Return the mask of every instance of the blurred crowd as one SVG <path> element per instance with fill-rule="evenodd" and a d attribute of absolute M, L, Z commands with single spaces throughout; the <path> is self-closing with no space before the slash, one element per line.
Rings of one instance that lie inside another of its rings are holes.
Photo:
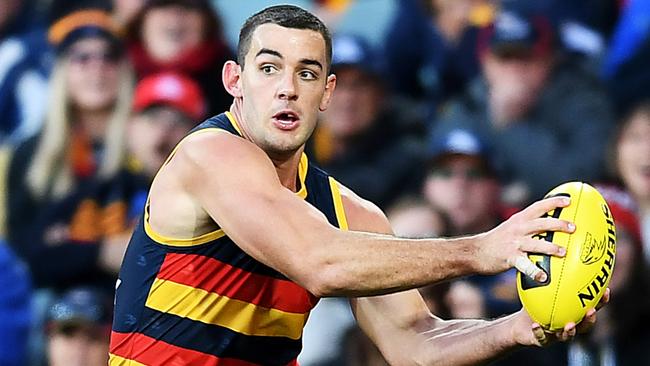
<path fill-rule="evenodd" d="M 610 205 L 617 225 L 617 260 L 611 283 L 612 302 L 600 312 L 596 329 L 570 343 L 517 351 L 497 361 L 494 365 L 650 365 L 650 103 L 650 2 L 642 0 L 592 0 L 587 6 L 580 0 L 314 0 L 297 2 L 323 18 L 334 33 L 332 70 L 337 76 L 337 91 L 307 147 L 309 157 L 340 181 L 385 210 L 397 235 L 412 238 L 472 234 L 488 230 L 562 182 L 577 180 L 596 185 Z M 0 365 L 107 365 L 113 291 L 130 232 L 141 216 L 151 180 L 179 140 L 202 120 L 226 110 L 232 101 L 221 86 L 221 65 L 233 57 L 237 46 L 228 42 L 223 4 L 232 0 L 1 0 L 0 5 L 0 219 Z M 386 365 L 376 348 L 356 327 L 345 299 L 322 299 L 306 325 L 301 365 Z M 443 318 L 494 318 L 520 309 L 514 271 L 494 276 L 474 276 L 420 289 L 432 312 Z M 384 28 L 368 22 L 354 9 L 374 3 L 388 5 Z M 366 32 L 344 32 L 342 24 L 351 16 Z M 365 36 L 379 30 L 379 43 Z M 257 1 L 264 6 L 281 2 Z"/>

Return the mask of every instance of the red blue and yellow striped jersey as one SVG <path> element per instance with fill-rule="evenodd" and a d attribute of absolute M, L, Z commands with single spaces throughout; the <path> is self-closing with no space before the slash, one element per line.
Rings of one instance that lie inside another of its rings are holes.
<path fill-rule="evenodd" d="M 116 295 L 115 313 L 110 344 L 110 365 L 186 365 L 191 366 L 234 365 L 297 365 L 296 359 L 301 349 L 302 332 L 309 313 L 319 300 L 306 290 L 273 269 L 257 261 L 243 251 L 221 229 L 190 239 L 174 239 L 159 235 L 148 225 L 148 206 L 131 239 L 120 271 Z M 296 194 L 324 213 L 330 223 L 342 229 L 348 229 L 337 182 L 321 170 L 309 163 L 304 153 L 299 164 L 300 189 Z M 233 116 L 226 112 L 205 121 L 190 133 L 198 133 L 207 129 L 217 128 L 241 136 L 240 130 Z"/>

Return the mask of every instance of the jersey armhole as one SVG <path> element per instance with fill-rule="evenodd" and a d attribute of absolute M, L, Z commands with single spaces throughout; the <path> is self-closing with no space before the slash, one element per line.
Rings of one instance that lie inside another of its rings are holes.
<path fill-rule="evenodd" d="M 342 230 L 348 230 L 348 225 L 346 216 L 339 188 L 339 184 L 332 176 L 328 177 L 329 183 L 334 205 L 335 212 L 339 228 Z"/>

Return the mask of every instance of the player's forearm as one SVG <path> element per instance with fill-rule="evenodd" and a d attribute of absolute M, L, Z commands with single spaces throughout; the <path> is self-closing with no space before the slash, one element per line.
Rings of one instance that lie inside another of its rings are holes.
<path fill-rule="evenodd" d="M 314 248 L 312 266 L 318 269 L 316 281 L 319 287 L 317 291 L 319 296 L 368 296 L 395 292 L 418 287 L 475 272 L 477 254 L 478 236 L 465 238 L 449 239 L 424 239 L 420 240 L 402 239 L 387 235 L 370 234 L 357 232 L 342 232 L 329 240 L 327 244 Z"/>
<path fill-rule="evenodd" d="M 517 347 L 511 332 L 514 314 L 510 316 L 490 321 L 480 320 L 455 320 L 439 322 L 434 330 L 420 332 L 418 336 L 420 344 L 419 351 L 415 352 L 416 364 L 429 365 L 475 365 L 490 361 Z"/>

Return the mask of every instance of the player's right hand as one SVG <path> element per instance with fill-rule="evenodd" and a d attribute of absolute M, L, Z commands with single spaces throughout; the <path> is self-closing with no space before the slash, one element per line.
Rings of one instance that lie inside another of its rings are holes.
<path fill-rule="evenodd" d="M 549 217 L 543 218 L 544 214 L 556 208 L 569 206 L 571 200 L 567 197 L 551 197 L 536 202 L 514 215 L 492 230 L 480 235 L 477 243 L 476 272 L 483 274 L 492 274 L 504 271 L 510 268 L 515 267 L 521 272 L 534 279 L 541 282 L 546 281 L 546 273 L 535 265 L 527 256 L 528 253 L 544 254 L 561 257 L 566 254 L 565 249 L 552 243 L 532 238 L 534 234 L 550 231 L 558 231 L 572 233 L 575 229 L 575 225 L 567 221 Z"/>

